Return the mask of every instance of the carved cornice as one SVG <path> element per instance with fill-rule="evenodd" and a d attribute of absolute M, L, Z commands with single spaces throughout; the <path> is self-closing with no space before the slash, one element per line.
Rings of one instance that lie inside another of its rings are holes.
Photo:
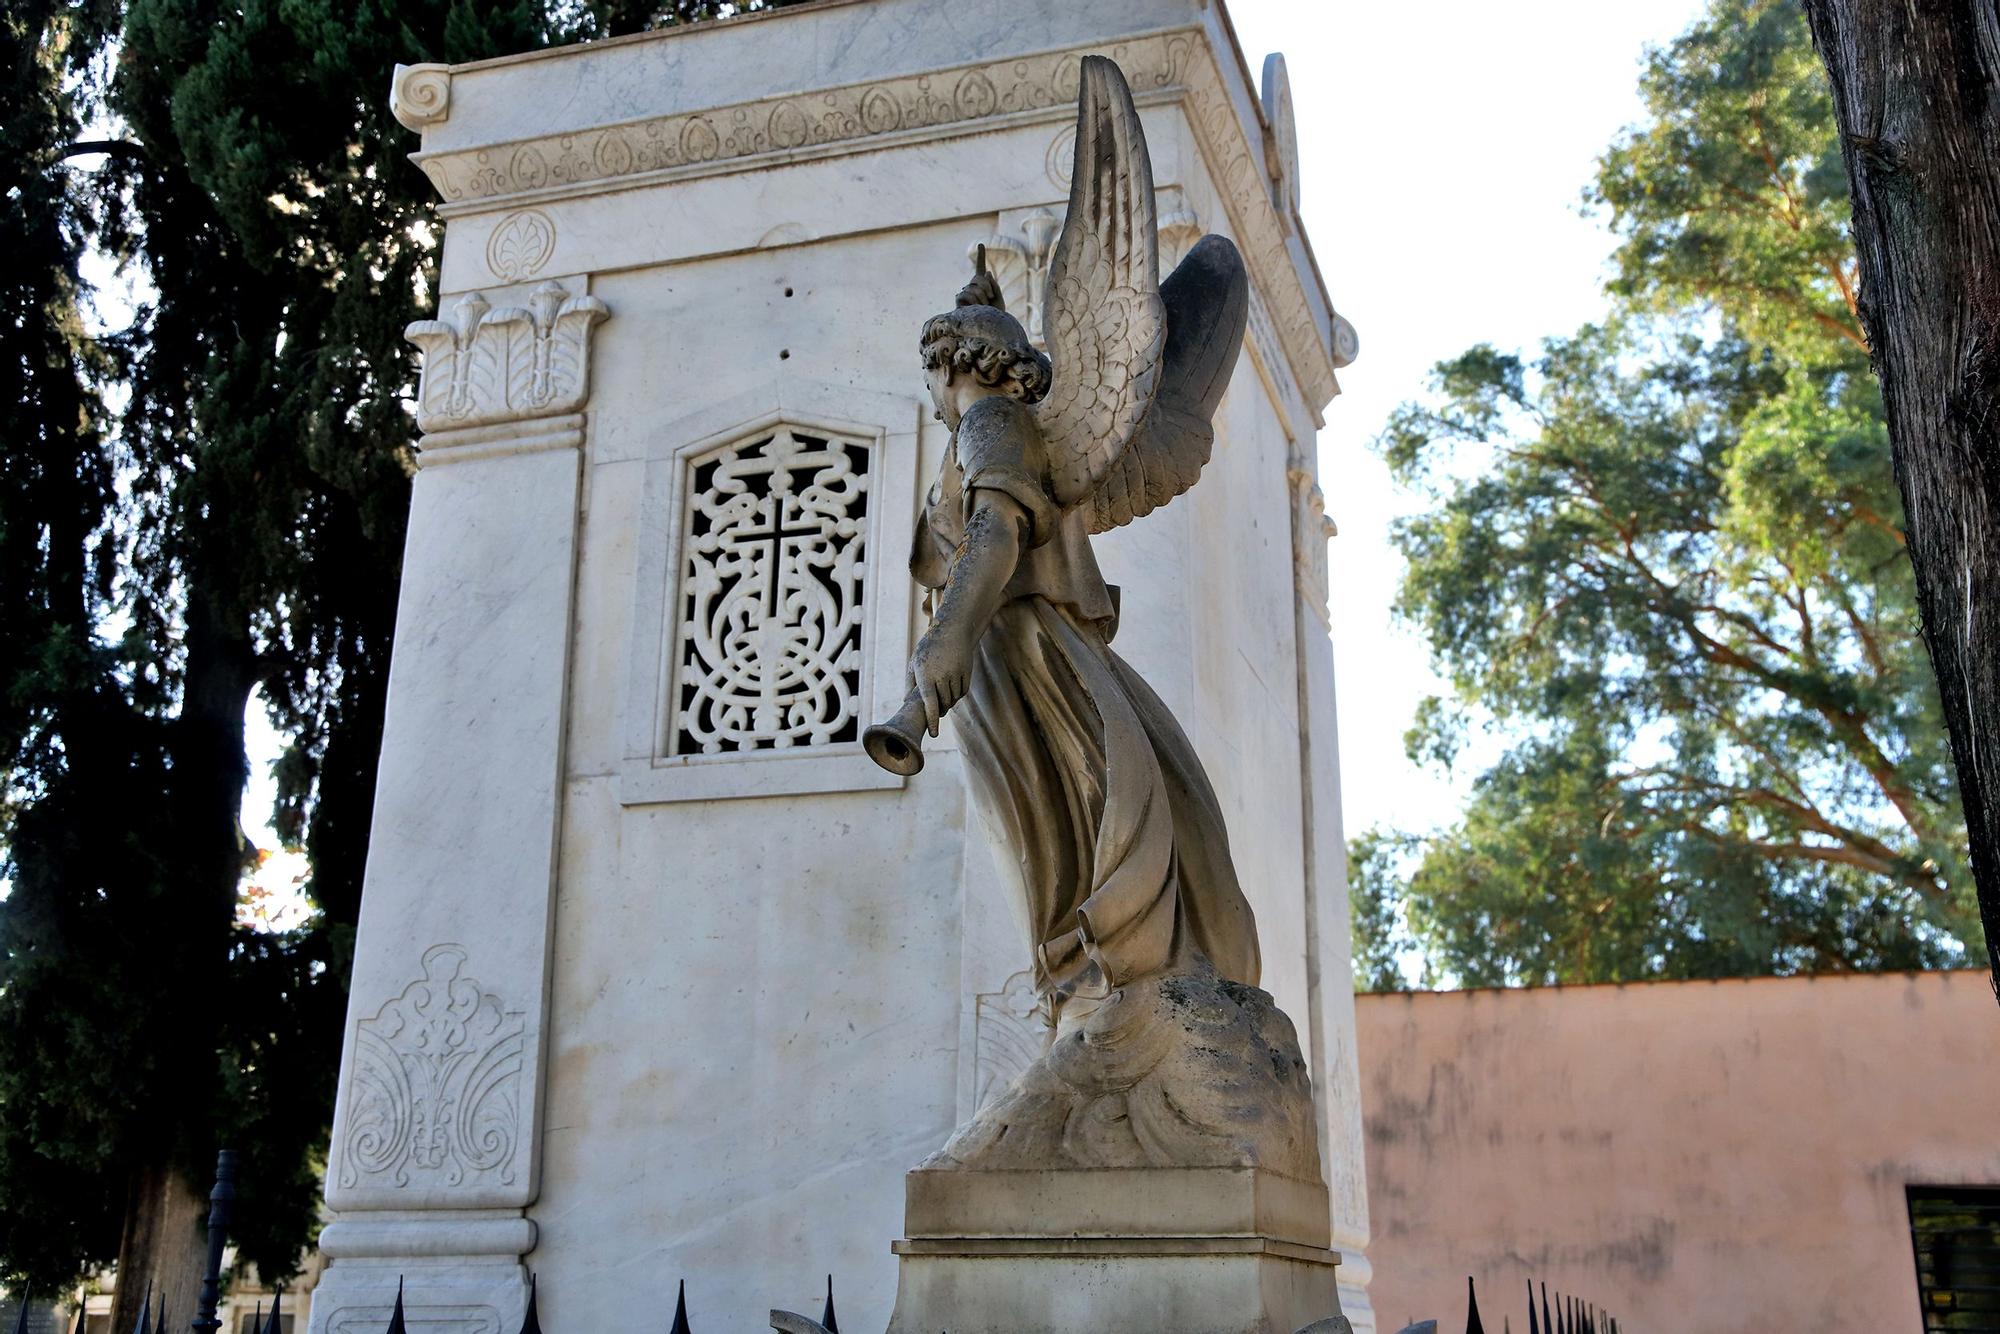
<path fill-rule="evenodd" d="M 826 149 L 877 137 L 1041 111 L 1073 113 L 1083 50 L 1064 50 L 653 118 L 511 143 L 414 156 L 449 206 L 683 169 L 740 170 L 741 159 Z M 1136 94 L 1178 86 L 1197 48 L 1196 29 L 1147 34 L 1115 45 L 1106 52 L 1119 62 Z"/>
<path fill-rule="evenodd" d="M 1190 62 L 1187 109 L 1236 232 L 1236 239 L 1269 302 L 1269 311 L 1294 373 L 1314 413 L 1338 392 L 1328 345 L 1328 331 L 1323 333 L 1288 245 L 1289 223 L 1275 208 L 1270 178 L 1258 162 L 1221 72 L 1211 56 Z"/>
<path fill-rule="evenodd" d="M 443 319 L 412 322 L 404 335 L 424 353 L 418 390 L 417 421 L 425 432 L 437 432 L 572 413 L 580 409 L 588 399 L 591 329 L 610 314 L 603 301 L 586 294 L 572 294 L 556 282 L 545 282 L 530 295 L 527 307 L 492 307 L 478 291 L 457 298 Z"/>
<path fill-rule="evenodd" d="M 1335 395 L 1336 329 L 1321 320 L 1288 245 L 1290 222 L 1278 202 L 1296 197 L 1296 168 L 1284 155 L 1291 136 L 1281 126 L 1277 144 L 1284 181 L 1274 181 L 1264 165 L 1263 125 L 1246 125 L 1202 29 L 1187 27 L 1140 35 L 1104 48 L 1060 50 L 474 148 L 413 155 L 445 200 L 442 211 L 448 216 L 633 186 L 744 170 L 755 166 L 876 148 L 885 140 L 907 141 L 961 132 L 966 125 L 1062 120 L 1072 114 L 1081 57 L 1098 50 L 1118 61 L 1141 103 L 1181 102 L 1221 190 L 1235 237 L 1267 302 L 1286 361 L 1314 409 Z"/>

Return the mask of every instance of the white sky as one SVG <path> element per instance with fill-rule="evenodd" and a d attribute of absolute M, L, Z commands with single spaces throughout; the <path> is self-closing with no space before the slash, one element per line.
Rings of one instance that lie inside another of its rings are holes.
<path fill-rule="evenodd" d="M 1598 157 L 1621 128 L 1642 119 L 1637 83 L 1643 47 L 1676 37 L 1702 11 L 1700 0 L 1417 0 L 1401 4 L 1334 0 L 1229 0 L 1229 11 L 1254 72 L 1269 51 L 1286 53 L 1301 145 L 1301 212 L 1335 305 L 1359 330 L 1361 355 L 1340 374 L 1343 392 L 1328 408 L 1318 453 L 1328 512 L 1339 527 L 1330 555 L 1345 824 L 1350 837 L 1378 823 L 1418 830 L 1450 822 L 1466 787 L 1406 760 L 1401 738 L 1421 697 L 1441 692 L 1420 639 L 1392 622 L 1390 610 L 1402 564 L 1389 542 L 1389 523 L 1406 508 L 1369 445 L 1398 403 L 1421 393 L 1430 366 L 1482 341 L 1522 351 L 1599 316 L 1612 238 L 1601 222 L 1581 216 L 1579 200 Z"/>

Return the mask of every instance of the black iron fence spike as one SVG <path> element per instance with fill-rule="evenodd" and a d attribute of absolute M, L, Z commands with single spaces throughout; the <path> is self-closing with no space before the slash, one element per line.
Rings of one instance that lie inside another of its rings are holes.
<path fill-rule="evenodd" d="M 1466 1334 L 1486 1334 L 1479 1314 L 1476 1297 L 1476 1286 L 1472 1276 L 1468 1276 L 1468 1312 L 1466 1326 Z"/>
<path fill-rule="evenodd" d="M 386 1334 L 407 1334 L 404 1306 L 404 1278 L 399 1274 L 399 1283 L 391 1318 Z"/>
<path fill-rule="evenodd" d="M 190 1327 L 197 1334 L 213 1334 L 222 1324 L 216 1314 L 219 1302 L 222 1260 L 236 1195 L 237 1155 L 232 1149 L 218 1151 L 214 1185 L 210 1195 L 210 1209 L 207 1226 L 207 1263 L 199 1293 L 196 1316 Z M 164 1334 L 164 1292 L 162 1292 L 161 1333 Z"/>
<path fill-rule="evenodd" d="M 1531 1279 L 1527 1282 L 1528 1294 L 1528 1322 L 1529 1334 L 1541 1334 L 1536 1317 L 1534 1284 Z"/>
<path fill-rule="evenodd" d="M 670 1334 L 691 1334 L 687 1314 L 685 1298 L 685 1279 L 680 1279 L 678 1287 L 676 1310 Z"/>
<path fill-rule="evenodd" d="M 32 1285 L 25 1285 L 22 1290 L 19 1300 L 20 1304 L 15 1334 L 27 1334 L 28 1322 L 28 1313 L 33 1291 Z"/>
<path fill-rule="evenodd" d="M 264 1328 L 263 1334 L 283 1334 L 283 1325 L 280 1317 L 282 1297 L 282 1287 L 277 1287 L 273 1293 L 273 1303 L 267 1324 Z"/>
<path fill-rule="evenodd" d="M 138 1319 L 134 1327 L 135 1334 L 151 1334 L 152 1285 L 150 1279 L 142 1296 L 141 1308 Z"/>
<path fill-rule="evenodd" d="M 1547 1286 L 1545 1280 L 1541 1283 L 1542 1323 L 1542 1334 L 1555 1334 L 1555 1327 L 1551 1319 Z"/>
<path fill-rule="evenodd" d="M 827 1293 L 822 1317 L 820 1323 L 828 1334 L 839 1334 L 834 1304 L 832 1275 L 828 1273 L 827 1278 Z"/>

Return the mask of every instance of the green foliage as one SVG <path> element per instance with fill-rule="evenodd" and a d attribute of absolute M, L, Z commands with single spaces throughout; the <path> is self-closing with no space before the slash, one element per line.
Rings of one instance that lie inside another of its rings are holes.
<path fill-rule="evenodd" d="M 101 813 L 143 795 L 157 778 L 144 726 L 126 703 L 122 655 L 95 632 L 117 566 L 115 465 L 102 389 L 122 368 L 116 351 L 87 336 L 80 266 L 105 200 L 92 182 L 63 169 L 64 150 L 81 134 L 99 79 L 96 63 L 116 22 L 108 7 L 19 0 L 0 19 L 0 187 L 7 205 L 0 209 L 1 376 L 5 448 L 0 450 L 0 760 L 9 778 L 0 788 L 0 835 L 13 852 L 0 870 L 15 879 L 0 925 L 0 1181 L 0 1249 L 8 1272 L 62 1274 L 116 1242 L 122 1197 L 70 1192 L 72 1173 L 106 1153 L 131 1105 L 117 1085 L 121 1064 L 132 1056 L 115 997 L 94 977 L 64 971 L 63 943 L 79 935 L 112 929 L 112 913 L 128 909 L 141 930 L 149 904 L 126 886 L 148 868 L 145 844 L 136 832 L 103 821 Z M 61 998 L 47 1022 L 25 1024 L 18 1007 L 24 990 Z M 71 897 L 40 893 L 49 878 L 61 878 L 89 890 Z M 50 1066 L 64 1072 L 58 1089 L 42 1087 L 38 1075 Z"/>
<path fill-rule="evenodd" d="M 0 210 L 8 441 L 0 454 L 0 766 L 0 1134 L 0 1280 L 27 1278 L 46 1290 L 116 1258 L 134 1187 L 169 1166 L 203 1189 L 218 1143 L 235 1145 L 245 1160 L 236 1243 L 267 1277 L 284 1277 L 312 1235 L 362 880 L 407 502 L 414 358 L 401 329 L 428 312 L 435 279 L 433 196 L 385 102 L 397 60 L 459 61 L 760 7 L 717 0 L 640 6 L 617 0 L 100 0 L 84 4 L 20 0 L 0 19 L 7 209 Z M 259 694 L 285 742 L 275 827 L 310 854 L 312 918 L 297 930 L 267 931 L 236 922 L 241 877 L 255 854 L 241 828 L 245 710 Z M 92 249 L 142 278 L 144 302 L 129 330 L 92 338 L 80 265 Z"/>
<path fill-rule="evenodd" d="M 1437 368 L 1432 399 L 1400 408 L 1379 442 L 1396 478 L 1428 502 L 1396 535 L 1409 564 L 1397 609 L 1423 630 L 1456 698 L 1425 707 L 1409 739 L 1413 757 L 1451 762 L 1475 716 L 1512 745 L 1477 781 L 1462 821 L 1430 836 L 1383 833 L 1358 841 L 1352 857 L 1361 970 L 1378 984 L 1395 980 L 1397 958 L 1420 954 L 1428 977 L 1484 985 L 1943 966 L 1979 940 L 1959 809 L 1933 681 L 1921 643 L 1880 397 L 1852 309 L 1853 259 L 1845 241 L 1846 194 L 1830 107 L 1802 17 L 1781 0 L 1715 0 L 1705 21 L 1651 58 L 1643 84 L 1653 118 L 1605 155 L 1594 192 L 1622 237 L 1611 319 L 1546 343 L 1532 362 L 1480 346 Z"/>

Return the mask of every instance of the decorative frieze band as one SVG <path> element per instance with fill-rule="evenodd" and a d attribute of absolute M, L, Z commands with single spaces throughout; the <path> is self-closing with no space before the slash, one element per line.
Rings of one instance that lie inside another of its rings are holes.
<path fill-rule="evenodd" d="M 857 148 L 869 139 L 943 132 L 975 122 L 1026 116 L 1064 117 L 1074 105 L 1083 49 L 1049 52 L 481 147 L 414 155 L 445 201 L 446 214 L 544 200 L 579 191 L 741 169 L 760 156 L 782 161 Z M 1282 122 L 1267 148 L 1264 126 L 1245 126 L 1201 28 L 1187 27 L 1138 36 L 1102 51 L 1118 62 L 1141 103 L 1180 96 L 1224 194 L 1232 229 L 1267 300 L 1288 361 L 1310 403 L 1323 405 L 1336 393 L 1333 321 L 1310 300 L 1288 244 L 1298 185 L 1288 86 L 1262 90 Z M 510 243 L 538 254 L 542 234 L 529 227 Z M 448 87 L 434 102 L 440 115 L 449 102 Z M 1263 164 L 1275 149 L 1278 178 Z M 428 114 L 429 102 L 404 121 Z"/>
<path fill-rule="evenodd" d="M 1057 51 L 916 75 L 653 118 L 531 140 L 449 152 L 417 154 L 415 159 L 448 203 L 476 201 L 774 153 L 811 149 L 879 136 L 1025 112 L 1074 108 L 1083 51 Z M 1147 35 L 1115 46 L 1107 53 L 1119 62 L 1136 94 L 1181 85 L 1197 47 L 1194 29 Z"/>

